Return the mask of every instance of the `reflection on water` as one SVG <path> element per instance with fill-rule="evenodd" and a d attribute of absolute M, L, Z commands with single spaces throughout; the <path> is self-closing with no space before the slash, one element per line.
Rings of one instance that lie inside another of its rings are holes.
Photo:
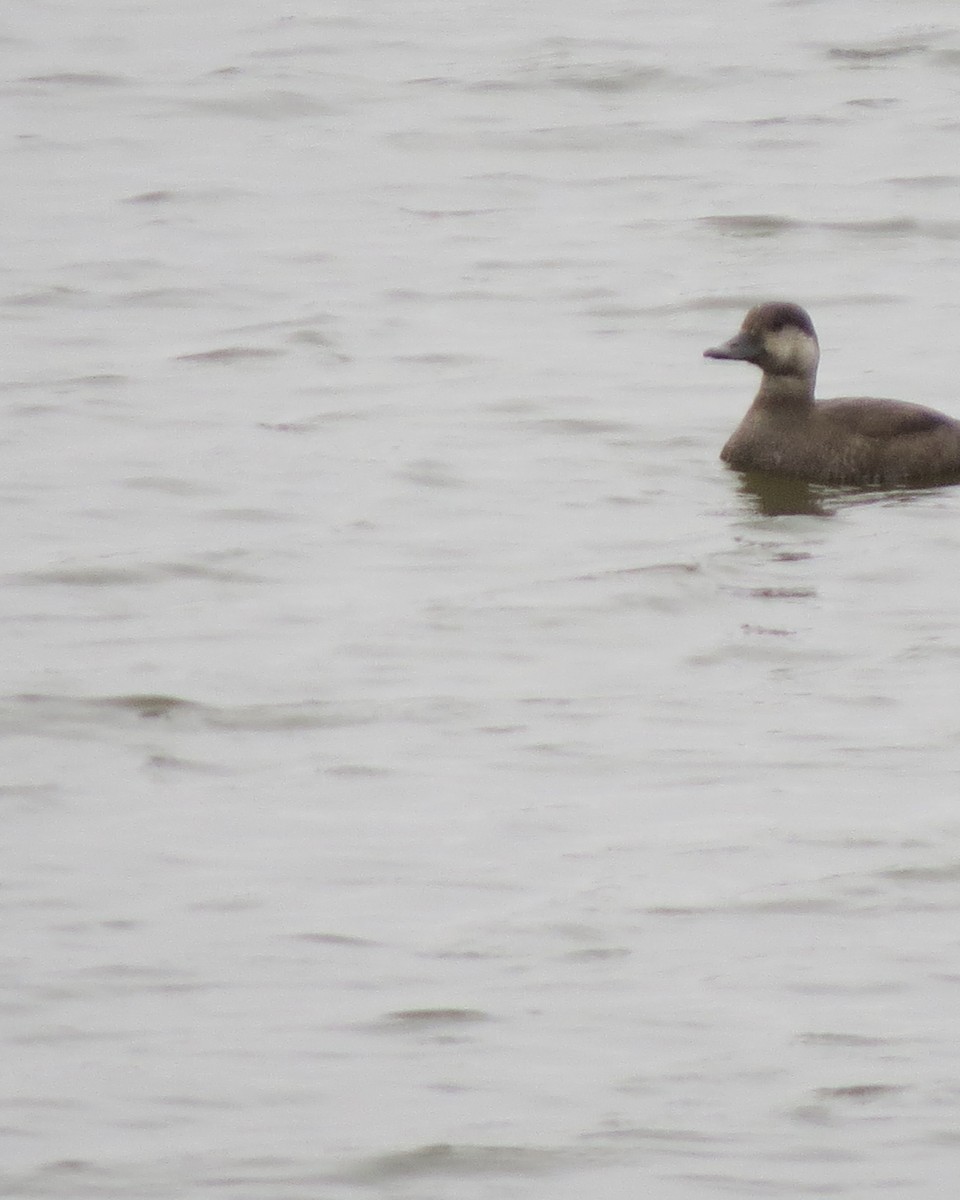
<path fill-rule="evenodd" d="M 911 504 L 933 492 L 949 494 L 950 484 L 894 488 L 840 487 L 812 484 L 800 479 L 772 475 L 760 472 L 741 473 L 738 489 L 755 511 L 764 516 L 804 515 L 830 517 L 835 515 L 838 508 L 880 503 L 902 505 Z"/>
<path fill-rule="evenodd" d="M 799 479 L 775 476 L 759 472 L 751 472 L 742 474 L 739 490 L 761 515 L 772 516 L 791 515 L 832 516 L 835 510 L 824 504 L 824 497 L 831 489 L 811 484 Z"/>

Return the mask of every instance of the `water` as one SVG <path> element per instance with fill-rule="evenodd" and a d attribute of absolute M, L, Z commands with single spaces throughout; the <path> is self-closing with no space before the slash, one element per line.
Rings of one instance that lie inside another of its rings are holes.
<path fill-rule="evenodd" d="M 760 486 L 726 471 L 715 456 L 753 394 L 751 371 L 701 360 L 758 297 L 790 297 L 811 308 L 822 342 L 821 394 L 890 394 L 960 412 L 954 381 L 960 272 L 956 161 L 960 34 L 952 4 L 779 3 L 394 5 L 120 4 L 11 4 L 0 25 L 5 61 L 3 492 L 3 954 L 0 1194 L 14 1197 L 503 1198 L 952 1195 L 958 1150 L 957 914 L 960 892 L 956 717 L 958 489 L 870 493 Z"/>

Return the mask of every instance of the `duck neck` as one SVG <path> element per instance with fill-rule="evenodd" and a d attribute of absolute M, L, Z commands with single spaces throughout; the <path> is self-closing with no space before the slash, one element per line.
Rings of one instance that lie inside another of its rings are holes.
<path fill-rule="evenodd" d="M 799 412 L 810 409 L 814 406 L 815 376 L 810 376 L 771 374 L 764 372 L 759 390 L 754 402 L 754 406 L 762 408 L 790 409 Z"/>

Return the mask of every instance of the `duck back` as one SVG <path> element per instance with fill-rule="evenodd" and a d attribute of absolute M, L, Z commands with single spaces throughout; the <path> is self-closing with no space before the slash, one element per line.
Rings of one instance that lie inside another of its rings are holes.
<path fill-rule="evenodd" d="M 909 402 L 861 397 L 821 401 L 799 410 L 754 404 L 723 448 L 720 457 L 735 469 L 792 475 L 815 483 L 894 486 L 960 480 L 960 423 L 935 410 Z"/>

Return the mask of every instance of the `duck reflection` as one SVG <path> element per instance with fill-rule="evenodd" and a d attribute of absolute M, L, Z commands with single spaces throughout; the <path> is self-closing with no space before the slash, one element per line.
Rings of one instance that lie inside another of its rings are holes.
<path fill-rule="evenodd" d="M 804 515 L 822 517 L 832 517 L 841 509 L 856 505 L 873 504 L 899 505 L 915 503 L 925 497 L 942 493 L 943 485 L 886 488 L 878 487 L 835 487 L 811 484 L 804 480 L 758 472 L 739 473 L 738 490 L 757 514 L 765 516 Z"/>
<path fill-rule="evenodd" d="M 764 516 L 803 515 L 826 517 L 834 515 L 834 509 L 824 502 L 830 496 L 830 489 L 823 486 L 812 485 L 803 480 L 757 472 L 747 472 L 740 476 L 739 490 L 757 512 Z"/>

